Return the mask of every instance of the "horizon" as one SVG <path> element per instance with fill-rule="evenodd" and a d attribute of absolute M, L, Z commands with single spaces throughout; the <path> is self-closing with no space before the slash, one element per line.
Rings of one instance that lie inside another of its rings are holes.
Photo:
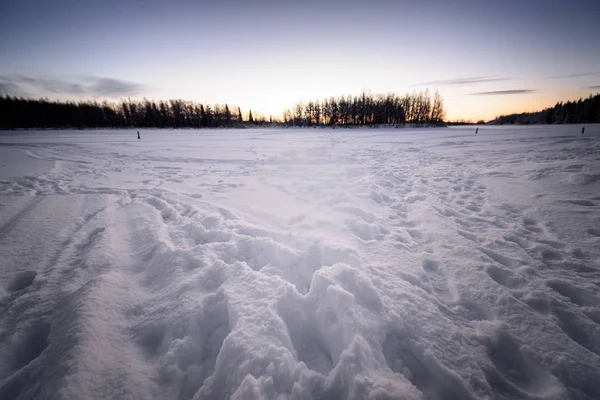
<path fill-rule="evenodd" d="M 59 100 L 79 100 L 118 101 L 125 98 L 158 100 L 179 99 L 206 104 L 229 104 L 277 118 L 297 102 L 370 92 L 404 94 L 422 90 L 439 91 L 444 100 L 448 120 L 490 120 L 500 115 L 541 110 L 562 101 L 571 101 L 600 92 L 600 53 L 589 50 L 598 46 L 600 3 L 586 0 L 571 2 L 552 1 L 544 3 L 512 1 L 483 3 L 468 1 L 395 2 L 382 0 L 367 3 L 334 1 L 293 3 L 265 0 L 252 4 L 231 0 L 216 4 L 190 1 L 160 2 L 60 2 L 32 0 L 10 4 L 4 0 L 0 20 L 0 50 L 5 58 L 0 70 L 0 94 Z"/>
<path fill-rule="evenodd" d="M 71 104 L 82 104 L 95 105 L 99 107 L 105 105 L 115 110 L 118 114 L 122 113 L 121 107 L 135 103 L 141 106 L 148 103 L 158 106 L 164 102 L 169 108 L 169 103 L 174 102 L 181 102 L 195 106 L 211 107 L 212 109 L 229 107 L 231 115 L 236 116 L 239 112 L 242 117 L 241 122 L 248 122 L 251 114 L 256 121 L 262 123 L 271 122 L 277 124 L 286 124 L 285 113 L 293 114 L 294 107 L 284 110 L 283 115 L 264 114 L 260 110 L 252 109 L 245 110 L 235 104 L 228 103 L 220 104 L 215 104 L 203 103 L 182 99 L 160 99 L 144 98 L 140 99 L 122 98 L 117 100 L 111 99 L 99 101 L 96 99 L 63 100 L 57 99 L 50 99 L 46 97 L 22 97 L 0 94 L 0 99 L 4 98 L 17 100 L 22 100 L 26 102 L 46 102 L 64 105 Z M 540 109 L 529 111 L 520 111 L 498 115 L 493 118 L 485 120 L 467 119 L 451 119 L 444 117 L 437 123 L 460 124 L 487 124 L 496 122 L 503 118 L 512 117 L 522 115 L 532 115 L 541 113 L 547 110 L 551 110 L 558 106 L 562 106 L 570 103 L 575 105 L 583 100 L 584 104 L 591 99 L 600 98 L 600 91 L 587 97 L 576 99 L 563 99 L 553 104 Z M 399 97 L 413 96 L 419 93 L 401 93 Z M 430 105 L 433 106 L 434 96 L 429 92 Z M 385 96 L 385 94 L 377 94 L 369 93 L 372 97 Z M 311 99 L 319 102 L 330 100 L 328 99 Z M 306 108 L 306 103 L 299 102 L 296 106 L 300 105 Z M 337 100 L 347 96 L 333 96 Z M 415 122 L 405 122 L 401 125 L 410 124 Z M 530 121 L 524 125 L 532 124 Z M 574 123 L 585 123 L 579 121 Z M 428 93 L 424 91 L 420 93 Z M 445 114 L 444 110 L 441 114 Z"/>

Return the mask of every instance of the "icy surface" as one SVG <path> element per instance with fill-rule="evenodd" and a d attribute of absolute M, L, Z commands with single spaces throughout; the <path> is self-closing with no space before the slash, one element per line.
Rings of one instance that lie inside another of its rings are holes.
<path fill-rule="evenodd" d="M 439 129 L 143 131 L 139 141 L 134 131 L 56 131 L 0 133 L 1 165 L 44 165 L 45 171 L 27 171 L 0 178 L 0 399 L 340 399 L 600 399 L 600 126 L 588 126 L 583 136 L 579 126 L 497 127 Z"/>

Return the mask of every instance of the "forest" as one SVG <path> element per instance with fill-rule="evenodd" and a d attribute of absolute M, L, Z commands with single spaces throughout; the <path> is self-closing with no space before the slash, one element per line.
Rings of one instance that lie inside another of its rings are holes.
<path fill-rule="evenodd" d="M 380 125 L 403 126 L 408 123 L 417 126 L 444 125 L 445 112 L 443 100 L 437 91 L 432 98 L 427 90 L 418 93 L 406 94 L 401 97 L 395 94 L 379 95 L 372 95 L 364 92 L 357 96 L 348 96 L 332 97 L 328 99 L 299 103 L 292 109 L 285 110 L 283 114 L 283 121 L 285 125 L 300 126 L 363 126 Z"/>
<path fill-rule="evenodd" d="M 342 126 L 340 127 L 386 125 L 399 127 L 409 123 L 415 126 L 443 125 L 445 113 L 442 97 L 437 92 L 432 96 L 427 91 L 400 96 L 395 94 L 379 95 L 364 92 L 360 95 L 332 97 L 304 103 L 298 103 L 293 109 L 284 111 L 282 120 L 249 110 L 246 114 L 239 107 L 228 105 L 208 105 L 182 100 L 154 101 L 145 99 L 140 101 L 132 100 L 123 100 L 117 103 L 91 101 L 65 102 L 4 96 L 0 96 L 0 129 L 35 128 L 123 128 L 141 127 L 170 128 L 210 128 L 223 127 L 238 128 L 260 126 Z"/>
<path fill-rule="evenodd" d="M 245 125 L 261 126 L 270 122 L 261 114 L 254 116 L 251 110 L 244 117 L 239 107 L 235 108 L 225 105 L 205 105 L 181 100 L 155 101 L 145 100 L 140 101 L 126 100 L 116 103 L 90 101 L 68 102 L 50 101 L 46 99 L 26 99 L 8 96 L 0 97 L 0 129 L 29 128 L 130 128 L 134 127 L 177 128 L 204 128 L 227 127 L 241 127 Z"/>
<path fill-rule="evenodd" d="M 122 100 L 118 102 L 78 101 L 55 101 L 4 96 L 0 96 L 0 129 L 37 128 L 133 128 L 137 127 L 152 128 L 236 128 L 270 126 L 297 127 L 343 127 L 384 126 L 401 127 L 406 125 L 415 126 L 442 126 L 467 123 L 445 121 L 444 101 L 437 91 L 431 96 L 429 90 L 401 95 L 393 94 L 372 94 L 364 91 L 359 95 L 345 95 L 297 103 L 294 107 L 284 110 L 280 119 L 250 110 L 243 112 L 239 107 L 226 104 L 207 105 L 183 100 Z M 576 101 L 560 102 L 541 111 L 511 114 L 497 117 L 487 124 L 555 124 L 600 123 L 600 94 Z"/>
<path fill-rule="evenodd" d="M 537 112 L 512 114 L 500 116 L 489 122 L 489 124 L 519 124 L 523 125 L 538 124 L 568 124 L 591 123 L 600 123 L 600 94 L 591 95 L 587 98 L 576 101 L 560 102 L 553 106 Z"/>

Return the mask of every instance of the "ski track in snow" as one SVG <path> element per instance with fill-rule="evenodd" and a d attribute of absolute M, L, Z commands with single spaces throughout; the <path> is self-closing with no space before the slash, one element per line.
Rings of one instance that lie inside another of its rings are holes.
<path fill-rule="evenodd" d="M 135 131 L 82 131 L 0 132 L 0 147 L 54 165 L 43 174 L 0 177 L 0 399 L 226 399 L 284 398 L 305 399 L 600 399 L 600 126 L 588 126 L 584 137 L 577 126 L 538 127 L 484 127 L 474 136 L 474 128 L 329 130 L 325 129 L 177 131 L 142 131 L 142 140 L 136 140 Z"/>

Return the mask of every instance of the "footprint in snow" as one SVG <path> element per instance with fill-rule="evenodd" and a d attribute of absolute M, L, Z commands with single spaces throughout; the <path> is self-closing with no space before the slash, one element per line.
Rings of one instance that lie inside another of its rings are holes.
<path fill-rule="evenodd" d="M 570 310 L 563 304 L 557 301 L 553 301 L 551 307 L 551 311 L 555 319 L 557 324 L 560 328 L 569 338 L 600 357 L 600 327 L 595 323 L 587 318 L 581 316 Z"/>
<path fill-rule="evenodd" d="M 551 280 L 545 283 L 547 286 L 562 296 L 568 298 L 570 302 L 571 302 L 579 306 L 587 306 L 600 307 L 600 299 L 597 298 L 589 294 L 584 290 L 568 282 L 560 280 Z"/>
<path fill-rule="evenodd" d="M 552 382 L 557 386 L 556 378 L 548 372 L 542 364 L 538 362 L 534 353 L 522 345 L 507 331 L 501 329 L 490 341 L 487 345 L 487 353 L 492 365 L 484 368 L 486 379 L 495 392 L 507 394 L 511 398 L 546 398 L 547 394 L 543 390 Z"/>
<path fill-rule="evenodd" d="M 472 204 L 468 204 L 465 208 L 473 212 L 480 212 L 482 210 L 481 207 L 480 207 L 476 205 L 471 203 Z"/>
<path fill-rule="evenodd" d="M 500 285 L 501 285 L 509 289 L 514 289 L 518 288 L 523 285 L 524 282 L 523 279 L 511 271 L 505 268 L 499 267 L 494 265 L 490 265 L 486 268 L 486 272 L 490 278 Z"/>
<path fill-rule="evenodd" d="M 432 399 L 447 399 L 451 400 L 466 399 L 473 399 L 463 380 L 456 374 L 451 372 L 436 359 L 426 354 L 418 342 L 412 339 L 405 334 L 398 332 L 389 332 L 386 336 L 383 346 L 384 359 L 391 370 L 402 375 L 409 380 L 424 394 L 423 398 Z"/>
<path fill-rule="evenodd" d="M 447 277 L 439 261 L 430 259 L 425 259 L 422 263 L 422 267 L 432 287 L 435 294 L 441 299 L 448 302 L 456 301 L 457 297 L 452 287 L 451 283 Z"/>
<path fill-rule="evenodd" d="M 10 292 L 14 292 L 25 289 L 30 286 L 33 282 L 37 274 L 37 272 L 31 270 L 21 271 L 21 272 L 17 273 L 7 288 Z"/>
<path fill-rule="evenodd" d="M 571 199 L 573 200 L 560 200 L 560 202 L 565 203 L 582 206 L 589 207 L 597 206 L 595 205 L 597 204 L 589 200 Z"/>
<path fill-rule="evenodd" d="M 600 229 L 595 228 L 591 228 L 586 231 L 587 233 L 593 236 L 600 237 Z"/>
<path fill-rule="evenodd" d="M 542 232 L 542 230 L 539 226 L 538 228 L 538 224 L 537 220 L 530 218 L 524 218 L 523 220 L 523 224 L 524 224 L 526 229 L 532 232 L 538 232 L 536 233 Z"/>

